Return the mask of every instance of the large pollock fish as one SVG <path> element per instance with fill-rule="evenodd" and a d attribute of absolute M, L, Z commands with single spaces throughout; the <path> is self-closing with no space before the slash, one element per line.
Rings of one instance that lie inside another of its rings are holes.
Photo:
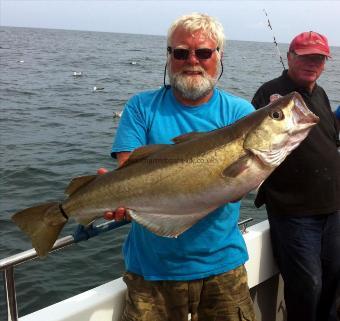
<path fill-rule="evenodd" d="M 32 239 L 32 244 L 39 256 L 45 256 L 52 247 L 68 218 L 72 217 L 82 225 L 87 225 L 96 219 L 102 217 L 104 212 L 121 207 L 126 208 L 135 221 L 160 236 L 175 237 L 184 232 L 210 212 L 223 204 L 237 200 L 260 185 L 283 160 L 299 145 L 319 119 L 307 107 L 299 94 L 293 92 L 243 118 L 229 126 L 205 133 L 190 133 L 174 138 L 174 145 L 150 145 L 136 149 L 130 156 L 129 160 L 121 167 L 104 175 L 86 176 L 73 179 L 66 190 L 68 198 L 61 202 L 47 203 L 26 209 L 15 214 L 12 219 Z"/>

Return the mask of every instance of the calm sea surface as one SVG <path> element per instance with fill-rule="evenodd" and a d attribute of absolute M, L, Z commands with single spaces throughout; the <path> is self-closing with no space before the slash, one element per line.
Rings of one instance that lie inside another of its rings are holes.
<path fill-rule="evenodd" d="M 72 177 L 95 173 L 98 167 L 114 168 L 116 163 L 110 156 L 111 143 L 118 124 L 118 119 L 113 117 L 114 112 L 121 111 L 127 99 L 136 92 L 159 87 L 163 83 L 166 37 L 108 33 L 1 27 L 0 32 L 0 141 L 0 173 L 1 177 L 0 194 L 0 259 L 30 248 L 29 241 L 10 220 L 11 215 L 17 211 L 35 204 L 64 198 L 63 192 Z M 124 269 L 121 253 L 121 247 L 129 227 L 125 226 L 90 240 L 50 255 L 45 259 L 27 263 L 15 269 L 19 315 L 26 314 L 106 282 L 121 275 Z M 260 84 L 280 74 L 282 70 L 274 45 L 270 43 L 228 41 L 224 59 L 224 74 L 219 83 L 219 87 L 250 100 Z M 340 47 L 332 48 L 333 59 L 327 63 L 327 68 L 319 83 L 327 90 L 333 110 L 340 104 Z M 253 217 L 255 223 L 265 219 L 264 210 L 255 209 L 253 205 L 254 194 L 250 194 L 243 202 L 241 218 Z M 0 280 L 0 320 L 5 320 L 3 284 Z M 61 236 L 70 235 L 77 225 L 73 222 L 66 226 Z M 287 45 L 280 45 L 281 51 L 286 53 Z M 72 72 L 81 72 L 82 76 L 74 77 Z M 103 91 L 93 91 L 94 87 L 103 88 Z"/>

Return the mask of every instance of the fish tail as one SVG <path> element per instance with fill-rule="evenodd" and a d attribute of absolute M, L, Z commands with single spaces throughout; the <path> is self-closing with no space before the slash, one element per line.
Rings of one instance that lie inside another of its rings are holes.
<path fill-rule="evenodd" d="M 52 248 L 67 220 L 67 218 L 59 203 L 54 202 L 43 204 L 20 211 L 13 215 L 12 219 L 19 227 L 19 228 L 29 236 L 36 251 L 39 256 L 46 256 Z"/>

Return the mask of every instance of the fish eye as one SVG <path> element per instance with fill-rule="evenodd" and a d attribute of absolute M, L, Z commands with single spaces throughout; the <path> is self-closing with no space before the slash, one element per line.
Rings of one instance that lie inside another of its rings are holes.
<path fill-rule="evenodd" d="M 284 115 L 282 111 L 283 110 L 276 109 L 278 110 L 274 110 L 270 112 L 270 117 L 275 120 L 280 120 L 284 119 Z"/>

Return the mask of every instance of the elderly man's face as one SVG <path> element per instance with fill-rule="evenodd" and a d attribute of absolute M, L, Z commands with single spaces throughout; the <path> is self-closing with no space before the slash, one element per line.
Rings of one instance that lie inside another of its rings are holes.
<path fill-rule="evenodd" d="M 299 85 L 311 90 L 313 89 L 315 83 L 320 76 L 324 69 L 326 60 L 326 56 L 317 54 L 301 55 L 297 55 L 293 53 L 289 53 L 287 54 L 289 68 L 288 73 L 291 78 Z"/>
<path fill-rule="evenodd" d="M 210 38 L 203 32 L 199 30 L 193 33 L 187 31 L 181 27 L 179 27 L 174 32 L 171 41 L 171 45 L 172 51 L 175 49 L 189 49 L 190 53 L 187 59 L 176 59 L 173 51 L 170 55 L 169 66 L 169 76 L 171 85 L 184 97 L 188 99 L 195 100 L 199 99 L 210 93 L 216 83 L 219 73 L 219 65 L 220 55 L 215 49 L 217 48 L 217 44 L 215 40 Z M 201 59 L 195 55 L 194 49 L 207 48 L 214 50 L 210 58 L 206 59 Z"/>

